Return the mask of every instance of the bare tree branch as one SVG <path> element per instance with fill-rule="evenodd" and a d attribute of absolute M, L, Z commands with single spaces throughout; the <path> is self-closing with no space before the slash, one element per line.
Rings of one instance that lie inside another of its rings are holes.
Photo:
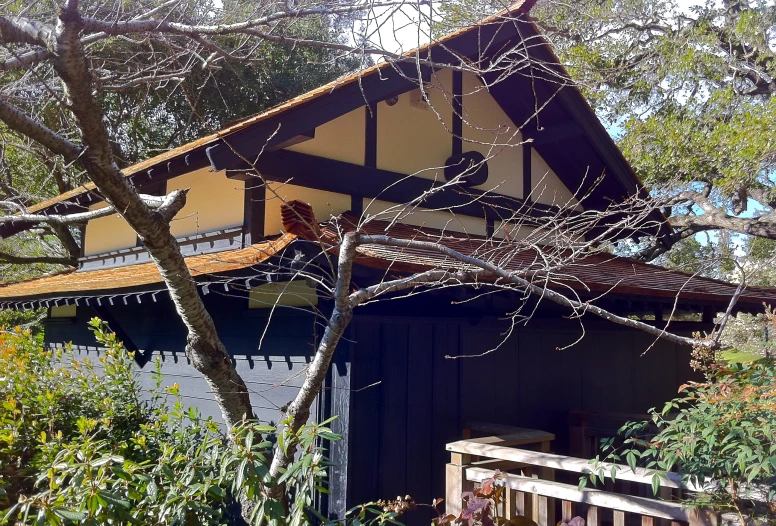
<path fill-rule="evenodd" d="M 0 120 L 4 122 L 9 128 L 27 137 L 49 149 L 54 154 L 63 156 L 69 163 L 77 159 L 81 153 L 81 149 L 73 143 L 64 137 L 28 116 L 22 111 L 6 101 L 0 98 Z"/>
<path fill-rule="evenodd" d="M 71 256 L 67 257 L 47 256 L 18 256 L 10 254 L 4 252 L 0 252 L 0 261 L 4 263 L 20 265 L 39 264 L 47 264 L 60 265 L 74 267 L 78 264 L 77 259 Z"/>
<path fill-rule="evenodd" d="M 399 239 L 388 236 L 366 235 L 359 235 L 357 239 L 358 245 L 373 244 L 391 246 L 402 248 L 416 248 L 433 251 L 442 254 L 465 264 L 480 268 L 488 272 L 491 278 L 513 283 L 537 296 L 548 299 L 556 303 L 570 308 L 580 314 L 588 312 L 607 320 L 615 323 L 640 330 L 678 344 L 715 348 L 719 344 L 711 340 L 684 337 L 670 333 L 640 321 L 619 316 L 587 302 L 584 303 L 570 298 L 549 288 L 537 285 L 521 277 L 517 273 L 508 271 L 492 263 L 470 256 L 461 253 L 442 244 L 423 241 Z"/>
<path fill-rule="evenodd" d="M 123 22 L 109 22 L 92 18 L 83 18 L 83 27 L 86 32 L 100 32 L 110 35 L 124 35 L 140 33 L 170 33 L 190 36 L 213 35 L 224 35 L 244 32 L 246 30 L 262 26 L 268 26 L 274 22 L 286 19 L 297 19 L 314 16 L 327 15 L 341 15 L 379 8 L 395 6 L 404 4 L 402 0 L 383 2 L 363 2 L 337 7 L 326 7 L 326 6 L 279 11 L 265 16 L 233 24 L 203 25 L 193 25 L 165 20 L 138 20 Z M 417 5 L 427 5 L 426 0 L 421 0 Z"/>

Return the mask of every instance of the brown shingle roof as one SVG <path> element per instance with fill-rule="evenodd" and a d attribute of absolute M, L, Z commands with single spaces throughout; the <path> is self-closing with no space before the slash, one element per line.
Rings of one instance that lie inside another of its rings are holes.
<path fill-rule="evenodd" d="M 552 287 L 569 287 L 588 295 L 608 293 L 642 297 L 644 301 L 658 301 L 673 302 L 676 297 L 683 303 L 711 303 L 725 308 L 738 287 L 724 281 L 690 274 L 606 253 L 593 254 L 570 263 L 556 250 L 557 260 L 563 265 L 551 270 Z M 371 221 L 361 226 L 362 233 L 376 235 L 389 235 L 396 238 L 438 242 L 463 254 L 477 257 L 511 271 L 534 271 L 534 282 L 547 275 L 547 264 L 534 248 L 518 249 L 510 242 L 472 237 L 460 238 L 451 232 L 446 233 L 402 224 L 390 225 L 382 221 Z M 401 272 L 416 272 L 432 269 L 461 268 L 461 263 L 432 250 L 375 245 L 361 246 L 359 262 L 364 265 Z M 740 297 L 737 305 L 758 309 L 765 303 L 776 305 L 776 288 L 746 287 Z M 335 245 L 342 232 L 353 231 L 356 218 L 347 213 L 322 227 L 322 239 Z M 297 234 L 304 237 L 304 231 L 293 230 Z M 553 251 L 547 250 L 551 258 Z"/>
<path fill-rule="evenodd" d="M 672 302 L 677 298 L 684 304 L 712 304 L 722 308 L 726 307 L 738 286 L 722 281 L 693 275 L 609 254 L 594 254 L 570 263 L 563 261 L 563 265 L 552 270 L 552 287 L 569 287 L 588 297 L 606 293 L 639 298 L 643 301 Z M 0 303 L 22 303 L 40 299 L 121 294 L 123 289 L 157 285 L 159 290 L 164 288 L 160 275 L 152 262 L 128 266 L 88 271 L 71 271 L 15 283 L 0 285 Z M 535 272 L 534 278 L 540 278 L 546 270 L 535 249 L 517 249 L 510 243 L 473 237 L 463 238 L 455 234 L 401 224 L 390 225 L 381 221 L 371 221 L 360 227 L 365 234 L 385 234 L 402 239 L 432 240 L 465 254 L 491 261 L 508 270 Z M 186 261 L 194 278 L 215 274 L 226 274 L 259 264 L 278 254 L 300 236 L 318 239 L 335 250 L 342 233 L 353 230 L 357 219 L 347 212 L 325 224 L 316 232 L 287 225 L 292 232 L 277 239 L 240 249 L 187 257 Z M 434 251 L 414 248 L 401 248 L 378 245 L 361 246 L 357 262 L 361 265 L 399 273 L 458 268 L 460 263 Z M 760 309 L 763 303 L 776 304 L 776 288 L 747 287 L 739 298 L 739 306 L 748 309 Z"/>
<path fill-rule="evenodd" d="M 86 271 L 67 271 L 24 281 L 0 285 L 0 302 L 26 301 L 44 297 L 61 297 L 76 296 L 105 291 L 117 291 L 158 284 L 163 286 L 163 281 L 154 263 L 144 263 L 134 265 Z M 223 273 L 250 267 L 265 261 L 289 245 L 296 238 L 291 233 L 276 239 L 241 249 L 192 256 L 184 258 L 194 278 L 219 273 Z"/>

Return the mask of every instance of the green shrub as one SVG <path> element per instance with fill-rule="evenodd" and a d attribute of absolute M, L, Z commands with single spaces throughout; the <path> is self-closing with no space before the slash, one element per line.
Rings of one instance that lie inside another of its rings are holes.
<path fill-rule="evenodd" d="M 69 349 L 61 351 L 44 350 L 40 340 L 24 329 L 0 333 L 0 496 L 0 524 L 230 524 L 233 520 L 237 501 L 250 506 L 252 523 L 301 524 L 317 513 L 312 509 L 314 492 L 321 491 L 328 463 L 319 444 L 321 439 L 337 439 L 325 423 L 304 427 L 299 433 L 300 455 L 281 477 L 289 486 L 290 511 L 286 513 L 280 503 L 266 497 L 267 489 L 278 482 L 267 474 L 277 428 L 247 421 L 226 437 L 214 421 L 201 418 L 195 409 L 187 409 L 181 402 L 177 385 L 163 389 L 158 362 L 150 401 L 143 401 L 133 366 L 133 358 L 101 321 L 92 320 L 92 328 L 100 345 L 106 348 L 96 362 L 74 359 Z M 395 517 L 367 507 L 353 513 L 381 521 Z"/>
<path fill-rule="evenodd" d="M 694 505 L 710 507 L 718 511 L 730 511 L 739 516 L 742 524 L 746 524 L 745 516 L 766 520 L 771 525 L 776 517 L 776 363 L 767 359 L 745 363 L 718 364 L 708 359 L 697 359 L 695 363 L 706 371 L 708 381 L 681 386 L 682 397 L 670 401 L 659 411 L 651 410 L 652 421 L 627 424 L 619 431 L 626 441 L 616 448 L 614 440 L 605 441 L 603 451 L 608 454 L 605 460 L 626 463 L 634 470 L 638 464 L 653 471 L 653 486 L 656 493 L 660 478 L 660 471 L 677 471 L 685 483 L 704 489 L 693 501 Z M 597 458 L 587 480 L 603 479 L 605 466 Z M 656 426 L 658 432 L 650 438 L 648 431 L 649 426 Z"/>

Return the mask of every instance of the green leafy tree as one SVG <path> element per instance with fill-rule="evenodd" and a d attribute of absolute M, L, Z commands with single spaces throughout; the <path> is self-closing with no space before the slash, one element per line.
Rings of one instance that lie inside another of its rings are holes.
<path fill-rule="evenodd" d="M 591 468 L 579 485 L 601 481 L 610 473 L 615 477 L 618 469 L 608 463 L 627 464 L 632 471 L 641 466 L 652 473 L 653 490 L 656 494 L 666 472 L 678 472 L 684 485 L 697 491 L 689 502 L 693 506 L 734 513 L 742 525 L 771 524 L 776 520 L 776 362 L 771 358 L 738 362 L 726 360 L 718 353 L 696 346 L 691 365 L 705 374 L 706 381 L 688 383 L 680 388 L 681 397 L 669 401 L 660 409 L 650 409 L 651 420 L 643 422 L 629 422 L 620 429 L 618 437 L 603 440 L 600 456 L 593 460 Z M 771 329 L 776 326 L 776 316 L 768 309 L 766 320 Z M 772 349 L 771 341 L 761 341 L 760 346 L 764 353 Z"/>

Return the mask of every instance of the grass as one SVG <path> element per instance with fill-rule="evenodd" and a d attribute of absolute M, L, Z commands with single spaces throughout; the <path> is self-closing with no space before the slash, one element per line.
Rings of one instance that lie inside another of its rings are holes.
<path fill-rule="evenodd" d="M 736 363 L 754 361 L 763 357 L 761 355 L 745 351 L 734 349 L 729 349 L 721 353 L 722 358 L 726 361 Z"/>

